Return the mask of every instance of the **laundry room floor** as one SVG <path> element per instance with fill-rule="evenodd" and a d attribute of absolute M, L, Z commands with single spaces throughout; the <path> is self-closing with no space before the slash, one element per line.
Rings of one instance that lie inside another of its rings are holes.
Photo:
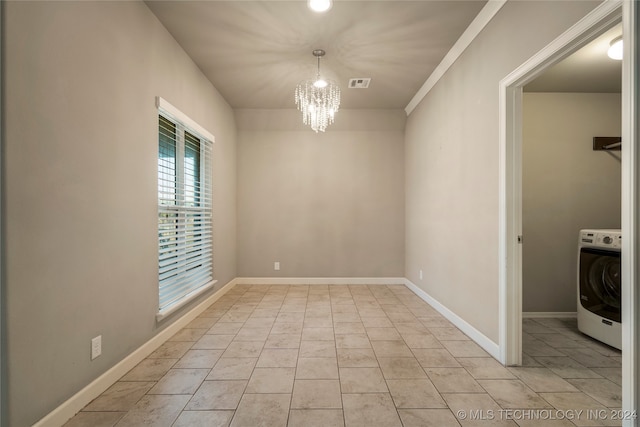
<path fill-rule="evenodd" d="M 65 426 L 160 426 L 305 427 L 360 426 L 373 427 L 486 426 L 527 426 L 622 425 L 614 419 L 621 404 L 621 353 L 578 333 L 574 319 L 527 319 L 523 320 L 524 364 L 520 367 L 504 367 L 404 285 L 388 286 L 297 286 L 237 285 L 70 420 Z"/>

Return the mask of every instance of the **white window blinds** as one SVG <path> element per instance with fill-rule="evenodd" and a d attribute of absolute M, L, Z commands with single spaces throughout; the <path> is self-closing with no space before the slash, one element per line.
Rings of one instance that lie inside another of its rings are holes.
<path fill-rule="evenodd" d="M 159 265 L 159 313 L 169 311 L 200 291 L 213 281 L 212 204 L 212 137 L 208 138 L 188 123 L 176 117 L 175 111 L 167 111 L 159 102 L 158 178 L 158 231 Z"/>

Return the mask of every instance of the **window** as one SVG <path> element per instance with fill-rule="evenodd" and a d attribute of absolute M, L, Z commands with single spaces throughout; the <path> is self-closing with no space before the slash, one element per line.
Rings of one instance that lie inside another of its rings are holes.
<path fill-rule="evenodd" d="M 158 98 L 159 117 L 158 140 L 158 213 L 159 319 L 174 311 L 189 300 L 213 285 L 212 204 L 212 150 L 213 136 L 185 116 L 161 98 Z"/>

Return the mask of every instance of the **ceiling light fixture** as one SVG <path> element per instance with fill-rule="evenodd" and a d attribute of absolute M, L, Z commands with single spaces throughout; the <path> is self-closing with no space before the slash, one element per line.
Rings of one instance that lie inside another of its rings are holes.
<path fill-rule="evenodd" d="M 315 12 L 320 13 L 326 12 L 328 10 L 332 7 L 332 0 L 308 0 L 307 4 L 310 9 Z"/>
<path fill-rule="evenodd" d="M 318 65 L 317 75 L 315 80 L 306 80 L 299 83 L 295 90 L 295 102 L 299 111 L 301 111 L 303 116 L 303 123 L 310 126 L 315 132 L 324 132 L 327 126 L 333 123 L 335 115 L 339 108 L 340 102 L 340 89 L 335 81 L 323 79 L 320 74 L 320 58 L 325 55 L 325 51 L 321 49 L 313 50 L 313 55 L 317 57 Z"/>
<path fill-rule="evenodd" d="M 618 60 L 623 60 L 623 40 L 621 36 L 615 38 L 610 42 L 610 46 L 608 50 L 607 54 L 611 59 Z"/>

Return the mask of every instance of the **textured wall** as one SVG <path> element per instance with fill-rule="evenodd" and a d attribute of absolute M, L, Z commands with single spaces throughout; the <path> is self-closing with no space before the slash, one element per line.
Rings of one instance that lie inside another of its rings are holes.
<path fill-rule="evenodd" d="M 492 340 L 498 343 L 498 244 L 499 136 L 498 89 L 501 80 L 594 8 L 600 2 L 516 1 L 506 3 L 408 118 L 405 134 L 406 198 L 406 277 Z M 420 269 L 424 272 L 423 280 L 418 277 Z"/>
<path fill-rule="evenodd" d="M 9 426 L 23 427 L 34 423 L 156 334 L 173 319 L 157 324 L 157 111 L 154 97 L 162 96 L 215 135 L 215 262 L 218 287 L 235 277 L 235 125 L 232 110 L 142 2 L 4 2 L 4 55 L 5 171 L 7 336 Z M 90 339 L 102 334 L 102 356 L 90 362 Z"/>
<path fill-rule="evenodd" d="M 238 224 L 238 275 L 245 277 L 404 277 L 404 148 L 403 141 L 404 113 L 400 110 L 344 110 L 339 112 L 335 123 L 323 134 L 302 126 L 300 114 L 295 110 L 246 110 L 238 112 Z M 281 271 L 274 271 L 274 261 L 281 262 Z"/>
<path fill-rule="evenodd" d="M 620 136 L 621 118 L 621 94 L 557 93 L 525 93 L 523 101 L 523 179 L 522 183 L 523 201 L 523 312 L 575 312 L 577 289 L 577 247 L 579 230 L 583 228 L 620 228 L 621 214 L 621 152 L 592 151 L 592 137 L 597 136 Z"/>

